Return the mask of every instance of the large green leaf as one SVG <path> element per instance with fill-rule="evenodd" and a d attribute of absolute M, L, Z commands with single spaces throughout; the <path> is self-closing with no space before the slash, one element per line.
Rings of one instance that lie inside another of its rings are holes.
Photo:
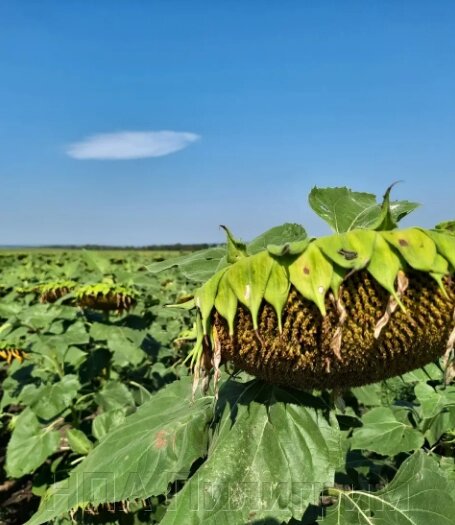
<path fill-rule="evenodd" d="M 393 480 L 382 490 L 375 492 L 345 491 L 332 489 L 332 493 L 338 495 L 338 504 L 328 510 L 327 515 L 318 522 L 322 525 L 448 525 L 454 524 L 455 508 L 455 482 L 449 480 L 435 459 L 421 451 L 417 452 L 403 463 Z"/>
<path fill-rule="evenodd" d="M 117 427 L 106 436 L 71 473 L 68 479 L 51 487 L 43 500 L 39 510 L 29 521 L 27 525 L 38 525 L 62 515 L 78 507 L 84 507 L 89 503 L 96 507 L 100 503 L 123 501 L 129 499 L 145 498 L 165 492 L 169 483 L 174 480 L 185 478 L 193 462 L 207 452 L 207 425 L 212 415 L 213 398 L 208 396 L 200 398 L 191 403 L 191 387 L 189 378 L 171 384 L 141 406 L 136 413 L 128 417 L 124 424 Z"/>
<path fill-rule="evenodd" d="M 367 227 L 376 220 L 380 212 L 375 195 L 368 193 L 354 192 L 345 187 L 333 188 L 322 188 L 314 187 L 309 194 L 309 203 L 312 209 L 338 233 L 346 232 L 357 227 Z"/>
<path fill-rule="evenodd" d="M 52 426 L 44 427 L 40 424 L 37 418 L 31 409 L 27 408 L 20 414 L 15 422 L 15 427 L 7 447 L 6 464 L 6 470 L 9 476 L 18 478 L 24 475 L 31 473 L 41 465 L 52 454 L 58 450 L 60 441 L 60 436 L 59 432 L 52 430 Z"/>
<path fill-rule="evenodd" d="M 293 517 L 300 518 L 309 504 L 317 504 L 319 493 L 325 485 L 333 483 L 335 470 L 339 463 L 341 447 L 339 430 L 335 418 L 326 414 L 318 405 L 318 400 L 307 394 L 285 392 L 277 387 L 254 381 L 243 385 L 226 385 L 232 390 L 220 427 L 210 448 L 208 459 L 191 478 L 173 500 L 163 520 L 161 525 L 236 525 L 270 519 L 280 523 Z M 222 388 L 220 395 L 221 403 L 226 393 Z"/>
<path fill-rule="evenodd" d="M 309 203 L 312 209 L 338 233 L 346 232 L 358 228 L 369 228 L 373 229 L 383 226 L 385 215 L 388 219 L 388 227 L 392 227 L 400 220 L 416 208 L 418 204 L 407 201 L 388 202 L 388 191 L 384 197 L 385 201 L 381 204 L 377 203 L 376 198 L 374 194 L 353 191 L 345 187 L 331 188 L 320 188 L 314 187 L 309 194 Z"/>
<path fill-rule="evenodd" d="M 354 430 L 351 445 L 353 449 L 360 449 L 372 451 L 385 456 L 393 456 L 401 452 L 405 452 L 415 450 L 421 447 L 424 442 L 424 437 L 421 432 L 413 428 L 408 419 L 408 411 L 404 409 L 398 409 L 394 410 L 386 407 L 377 407 L 365 413 L 362 418 L 363 426 Z"/>

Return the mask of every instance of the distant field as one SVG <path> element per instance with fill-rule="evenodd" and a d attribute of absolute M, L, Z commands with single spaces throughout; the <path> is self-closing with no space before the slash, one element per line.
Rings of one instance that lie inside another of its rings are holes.
<path fill-rule="evenodd" d="M 152 262 L 179 255 L 179 251 L 73 250 L 54 248 L 7 248 L 0 250 L 0 525 L 23 525 L 37 508 L 39 498 L 54 480 L 64 477 L 74 463 L 79 462 L 106 433 L 120 423 L 153 393 L 188 370 L 183 362 L 187 347 L 173 343 L 182 331 L 192 326 L 189 313 L 162 307 L 189 293 L 191 286 L 173 269 L 157 276 L 150 274 L 145 267 Z M 130 295 L 135 304 L 130 310 L 104 311 L 75 303 L 78 290 L 89 283 L 102 290 L 100 283 L 113 283 L 113 296 L 122 299 L 117 303 L 122 305 L 126 295 Z M 58 294 L 62 282 L 76 287 L 53 302 L 54 296 L 40 292 L 42 285 L 53 286 Z M 154 515 L 163 511 L 161 504 L 156 504 L 144 523 L 155 523 Z"/>

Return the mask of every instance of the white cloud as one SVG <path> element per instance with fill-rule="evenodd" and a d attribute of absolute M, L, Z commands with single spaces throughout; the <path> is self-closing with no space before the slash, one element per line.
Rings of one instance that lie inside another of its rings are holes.
<path fill-rule="evenodd" d="M 67 148 L 66 153 L 71 157 L 77 159 L 98 159 L 103 160 L 134 159 L 152 157 L 158 157 L 170 154 L 185 148 L 200 138 L 197 134 L 186 132 L 164 131 L 151 131 L 147 132 L 129 131 L 122 132 L 98 134 L 87 137 L 85 140 L 71 144 Z"/>

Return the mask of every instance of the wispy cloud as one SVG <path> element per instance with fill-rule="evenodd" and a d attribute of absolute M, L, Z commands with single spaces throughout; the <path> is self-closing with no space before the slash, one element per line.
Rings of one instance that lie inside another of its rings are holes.
<path fill-rule="evenodd" d="M 185 148 L 200 138 L 197 134 L 186 132 L 164 131 L 150 131 L 146 132 L 130 131 L 122 131 L 124 132 L 109 133 L 92 135 L 81 141 L 71 144 L 67 147 L 66 152 L 70 157 L 77 159 L 97 159 L 104 160 L 133 159 L 164 156 L 175 152 Z"/>

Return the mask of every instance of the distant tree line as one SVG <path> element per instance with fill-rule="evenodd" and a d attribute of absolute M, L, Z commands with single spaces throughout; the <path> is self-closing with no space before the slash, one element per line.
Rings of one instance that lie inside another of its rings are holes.
<path fill-rule="evenodd" d="M 196 244 L 185 244 L 178 243 L 174 244 L 153 245 L 135 246 L 116 246 L 92 244 L 80 245 L 48 245 L 40 246 L 40 248 L 49 249 L 79 250 L 83 249 L 101 251 L 106 250 L 113 251 L 117 250 L 156 251 L 195 251 L 212 247 L 217 246 L 217 244 L 202 243 Z"/>

